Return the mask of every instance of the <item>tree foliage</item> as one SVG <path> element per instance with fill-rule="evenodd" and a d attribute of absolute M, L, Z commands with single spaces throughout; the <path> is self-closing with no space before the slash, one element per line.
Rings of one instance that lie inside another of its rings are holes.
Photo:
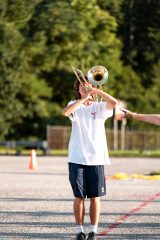
<path fill-rule="evenodd" d="M 99 64 L 106 66 L 109 72 L 109 79 L 103 88 L 115 97 L 127 102 L 129 108 L 132 110 L 147 112 L 158 112 L 159 106 L 159 40 L 158 21 L 160 12 L 158 6 L 158 1 L 140 1 L 134 0 L 130 1 L 118 0 L 109 1 L 99 0 L 83 1 L 85 0 L 53 0 L 33 0 L 31 5 L 25 0 L 0 0 L 0 106 L 1 110 L 0 119 L 0 138 L 17 139 L 38 137 L 39 138 L 45 138 L 45 129 L 47 124 L 68 124 L 68 120 L 61 117 L 61 110 L 74 95 L 73 90 L 74 76 L 71 66 L 75 66 L 85 72 L 92 66 Z"/>
<path fill-rule="evenodd" d="M 32 119 L 28 134 L 28 135 L 32 134 L 34 127 L 34 120 L 35 116 L 40 119 L 43 117 L 48 116 L 47 103 L 51 95 L 51 91 L 44 79 L 39 76 L 37 71 L 31 63 L 32 58 L 42 49 L 37 45 L 31 43 L 27 37 L 23 34 L 23 30 L 27 27 L 28 22 L 35 7 L 28 7 L 26 1 L 18 0 L 20 1 L 1 1 L 0 12 L 1 10 L 0 31 L 0 53 L 1 57 L 0 72 L 0 108 L 1 106 L 0 123 L 1 136 L 2 140 L 7 133 L 15 137 L 20 135 L 18 131 L 18 126 L 29 119 Z"/>
<path fill-rule="evenodd" d="M 152 85 L 152 81 L 154 77 L 154 65 L 158 62 L 160 54 L 160 43 L 159 45 L 160 39 L 159 23 L 160 13 L 160 2 L 152 0 L 147 1 L 145 0 L 138 1 L 138 0 L 127 0 L 123 2 L 122 7 L 122 11 L 123 17 L 119 25 L 119 35 L 122 39 L 124 44 L 123 45 L 123 59 L 126 64 L 130 64 L 140 77 L 143 85 L 148 89 Z"/>

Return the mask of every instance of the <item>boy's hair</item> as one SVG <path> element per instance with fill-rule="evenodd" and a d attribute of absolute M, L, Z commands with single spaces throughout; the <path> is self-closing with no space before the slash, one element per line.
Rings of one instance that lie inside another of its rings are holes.
<path fill-rule="evenodd" d="M 79 87 L 81 83 L 80 82 L 77 78 L 74 83 L 74 92 L 77 98 L 77 99 L 81 99 L 81 94 L 79 92 Z M 87 75 L 84 75 L 85 79 L 88 80 Z M 82 81 L 83 83 L 83 80 Z"/>
<path fill-rule="evenodd" d="M 78 79 L 76 81 L 75 79 L 74 86 L 74 92 L 78 100 L 79 99 L 81 98 L 81 94 L 79 93 L 79 89 L 80 83 Z"/>

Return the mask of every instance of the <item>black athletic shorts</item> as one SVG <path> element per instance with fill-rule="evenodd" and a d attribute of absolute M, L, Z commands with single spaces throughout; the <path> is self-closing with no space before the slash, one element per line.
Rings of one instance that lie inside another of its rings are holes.
<path fill-rule="evenodd" d="M 69 178 L 72 188 L 73 192 L 75 197 L 84 198 L 88 198 L 104 196 L 106 193 L 106 185 L 105 180 L 104 167 L 103 165 L 93 166 L 82 165 L 73 163 L 69 163 Z"/>

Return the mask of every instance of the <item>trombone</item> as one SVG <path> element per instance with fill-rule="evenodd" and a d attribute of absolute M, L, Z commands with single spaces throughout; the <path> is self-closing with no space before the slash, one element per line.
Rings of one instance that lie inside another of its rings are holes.
<path fill-rule="evenodd" d="M 107 69 L 103 66 L 99 65 L 96 65 L 89 69 L 88 73 L 87 71 L 87 80 L 84 75 L 81 70 L 78 69 L 74 67 L 72 67 L 73 71 L 75 74 L 81 85 L 84 87 L 83 82 L 87 83 L 87 87 L 85 87 L 86 89 L 90 91 L 95 90 L 90 86 L 88 85 L 88 80 L 90 82 L 90 83 L 96 87 L 100 87 L 103 84 L 108 80 L 108 73 Z M 96 96 L 94 96 L 93 99 L 98 101 L 98 97 Z"/>

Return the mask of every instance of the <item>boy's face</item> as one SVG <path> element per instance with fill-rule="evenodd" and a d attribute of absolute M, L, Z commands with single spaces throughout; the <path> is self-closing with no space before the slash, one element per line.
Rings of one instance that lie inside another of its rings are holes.
<path fill-rule="evenodd" d="M 84 96 L 91 91 L 92 87 L 93 88 L 95 87 L 89 82 L 86 83 L 85 81 L 82 86 L 82 84 L 79 85 L 79 91 L 82 97 Z"/>

